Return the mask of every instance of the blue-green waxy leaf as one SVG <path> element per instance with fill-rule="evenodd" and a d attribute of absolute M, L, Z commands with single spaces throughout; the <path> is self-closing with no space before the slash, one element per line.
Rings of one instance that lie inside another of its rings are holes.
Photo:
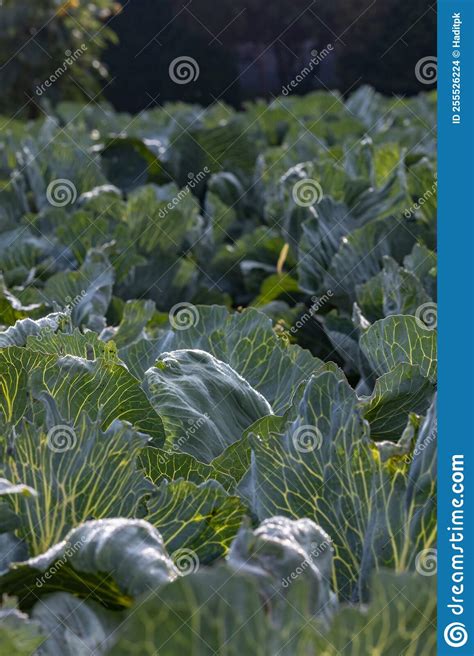
<path fill-rule="evenodd" d="M 325 280 L 326 272 L 329 268 L 331 261 L 338 249 L 342 238 L 358 226 L 346 205 L 337 203 L 330 198 L 324 198 L 318 204 L 316 213 L 304 222 L 300 244 L 300 256 L 298 264 L 300 286 L 309 292 L 316 293 L 320 292 Z"/>
<path fill-rule="evenodd" d="M 18 518 L 11 512 L 11 518 L 7 518 L 7 522 L 5 522 L 5 509 L 0 503 L 0 525 L 2 531 L 8 530 L 12 532 L 1 532 L 0 535 L 0 572 L 6 571 L 11 563 L 21 561 L 28 558 L 28 550 L 26 544 L 21 539 L 16 536 L 13 532 L 18 526 Z M 11 508 L 4 506 L 9 510 Z"/>
<path fill-rule="evenodd" d="M 250 576 L 236 575 L 234 570 L 225 566 L 201 571 L 182 578 L 168 586 L 147 596 L 135 613 L 130 613 L 119 632 L 117 641 L 112 650 L 114 656 L 131 656 L 138 653 L 148 656 L 158 653 L 162 656 L 174 656 L 178 651 L 199 656 L 209 656 L 220 653 L 235 654 L 251 654 L 257 656 L 268 656 L 270 635 L 268 620 L 260 599 L 257 584 Z"/>
<path fill-rule="evenodd" d="M 239 491 L 260 520 L 278 514 L 293 518 L 310 517 L 331 536 L 335 550 L 334 573 L 339 599 L 366 598 L 369 574 L 376 565 L 388 565 L 403 569 L 413 566 L 413 555 L 418 549 L 431 548 L 433 540 L 431 501 L 426 493 L 416 499 L 408 494 L 407 484 L 414 433 L 402 437 L 400 447 L 394 451 L 386 446 L 387 458 L 371 441 L 368 423 L 363 419 L 356 394 L 342 377 L 330 371 L 311 378 L 298 405 L 296 420 L 281 418 L 280 427 L 274 425 L 255 434 L 251 440 L 253 450 L 251 467 L 239 486 Z M 416 530 L 413 522 L 420 513 L 428 517 Z"/>
<path fill-rule="evenodd" d="M 321 629 L 313 632 L 311 638 L 312 653 L 324 656 L 361 656 L 367 654 L 383 654 L 387 656 L 398 656 L 402 653 L 420 656 L 429 656 L 436 653 L 436 587 L 434 578 L 412 573 L 396 574 L 387 570 L 381 570 L 372 579 L 370 603 L 361 607 L 344 605 L 335 616 L 329 630 Z"/>
<path fill-rule="evenodd" d="M 299 403 L 295 421 L 282 419 L 279 429 L 255 435 L 252 441 L 253 459 L 248 475 L 241 481 L 240 490 L 260 520 L 278 514 L 293 518 L 310 517 L 328 533 L 334 542 L 335 560 L 339 593 L 348 598 L 359 574 L 359 563 L 363 556 L 365 527 L 368 522 L 371 504 L 371 480 L 375 467 L 370 444 L 368 427 L 357 408 L 357 397 L 346 382 L 332 372 L 311 378 Z"/>
<path fill-rule="evenodd" d="M 125 217 L 129 226 L 131 242 L 137 241 L 142 252 L 149 253 L 156 251 L 164 253 L 174 253 L 180 250 L 193 232 L 199 233 L 202 220 L 199 214 L 199 204 L 195 197 L 190 193 L 188 186 L 181 190 L 173 183 L 165 186 L 159 187 L 152 185 L 143 186 L 130 194 Z"/>
<path fill-rule="evenodd" d="M 12 346 L 25 346 L 29 336 L 38 336 L 42 331 L 47 330 L 53 334 L 66 319 L 65 313 L 53 313 L 36 320 L 28 318 L 19 320 L 12 326 L 0 333 L 0 348 Z"/>
<path fill-rule="evenodd" d="M 198 350 L 181 350 L 161 355 L 155 366 L 148 370 L 145 377 L 144 388 L 153 406 L 160 415 L 164 423 L 166 435 L 166 444 L 170 449 L 174 445 L 182 451 L 192 455 L 204 462 L 209 462 L 223 452 L 225 448 L 240 438 L 245 430 L 254 422 L 264 416 L 272 414 L 271 405 L 245 379 L 240 376 L 228 365 L 218 360 L 208 353 Z"/>
<path fill-rule="evenodd" d="M 433 383 L 421 373 L 419 367 L 407 363 L 401 362 L 390 371 L 377 379 L 371 396 L 362 399 L 361 405 L 363 416 L 369 421 L 372 440 L 398 440 L 405 426 L 408 415 L 412 412 L 424 414 L 431 402 L 435 391 Z"/>
<path fill-rule="evenodd" d="M 126 519 L 105 519 L 86 522 L 69 532 L 64 539 L 42 554 L 23 562 L 11 565 L 9 571 L 0 575 L 0 593 L 14 594 L 23 608 L 28 608 L 34 604 L 41 595 L 56 591 L 65 590 L 113 609 L 129 607 L 135 598 L 152 588 L 156 588 L 173 580 L 178 576 L 178 572 L 167 552 L 160 534 L 148 523 L 142 520 Z"/>
<path fill-rule="evenodd" d="M 0 609 L 0 650 L 2 654 L 7 654 L 10 656 L 32 656 L 44 641 L 45 637 L 40 625 L 36 622 L 31 620 L 23 613 L 13 608 Z"/>
<path fill-rule="evenodd" d="M 0 270 L 3 272 L 6 284 L 10 287 L 13 285 L 24 283 L 31 275 L 35 268 L 43 262 L 50 254 L 52 250 L 52 245 L 50 240 L 45 237 L 39 237 L 33 234 L 31 230 L 23 226 L 18 227 L 18 220 L 15 220 L 15 229 L 4 231 L 0 235 Z"/>
<path fill-rule="evenodd" d="M 414 245 L 411 253 L 404 258 L 404 267 L 418 278 L 422 283 L 431 299 L 435 300 L 436 296 L 437 254 L 422 244 L 417 244 Z"/>
<path fill-rule="evenodd" d="M 239 497 L 228 494 L 216 480 L 209 480 L 198 485 L 190 481 L 176 480 L 171 482 L 163 482 L 155 495 L 148 500 L 146 519 L 159 530 L 170 553 L 179 555 L 182 551 L 191 551 L 201 564 L 206 564 L 225 555 L 241 524 L 246 508 Z"/>
<path fill-rule="evenodd" d="M 228 560 L 229 565 L 239 573 L 249 572 L 258 579 L 262 594 L 266 603 L 272 606 L 273 621 L 284 626 L 289 604 L 296 603 L 300 613 L 308 619 L 317 615 L 323 621 L 331 617 L 337 602 L 331 588 L 333 547 L 330 536 L 309 519 L 292 520 L 286 517 L 273 517 L 266 520 L 254 531 L 243 527 L 232 545 Z"/>
<path fill-rule="evenodd" d="M 40 367 L 42 371 L 53 364 L 56 358 L 49 355 L 45 356 L 40 353 L 33 352 L 16 346 L 0 349 L 0 388 L 2 393 L 0 397 L 0 416 L 7 425 L 15 425 L 20 422 L 27 410 L 29 398 L 28 391 L 28 383 L 30 374 L 36 367 Z"/>
<path fill-rule="evenodd" d="M 8 494 L 9 502 L 18 519 L 17 533 L 29 546 L 31 554 L 40 554 L 64 538 L 67 532 L 82 522 L 92 518 L 97 519 L 116 516 L 133 517 L 137 515 L 142 499 L 154 488 L 136 468 L 136 458 L 148 440 L 147 436 L 137 433 L 128 425 L 115 420 L 105 432 L 101 430 L 98 422 L 92 422 L 86 414 L 82 414 L 75 425 L 66 423 L 60 417 L 55 424 L 52 420 L 44 427 L 25 422 L 16 437 L 12 454 L 5 458 L 4 470 L 18 489 L 29 493 Z M 20 484 L 24 480 L 27 485 Z"/>
<path fill-rule="evenodd" d="M 29 336 L 26 342 L 27 350 L 32 351 L 46 355 L 52 355 L 63 356 L 70 355 L 89 360 L 94 360 L 101 358 L 113 360 L 117 360 L 117 353 L 114 344 L 102 341 L 96 333 L 89 331 L 84 334 L 76 328 L 71 332 L 65 332 L 55 333 L 47 329 L 42 330 L 37 336 Z"/>
<path fill-rule="evenodd" d="M 48 280 L 42 293 L 42 297 L 52 306 L 57 307 L 62 310 L 68 310 L 74 325 L 87 327 L 99 331 L 105 324 L 105 314 L 111 299 L 112 289 L 114 281 L 114 270 L 107 256 L 100 250 L 91 250 L 79 271 L 57 273 Z"/>
<path fill-rule="evenodd" d="M 246 653 L 258 656 L 304 654 L 320 654 L 324 656 L 350 656 L 380 653 L 399 656 L 399 646 L 408 649 L 415 647 L 414 655 L 429 656 L 434 652 L 436 643 L 436 599 L 433 582 L 425 577 L 411 574 L 397 575 L 384 570 L 373 582 L 371 602 L 364 606 L 348 605 L 341 608 L 328 628 L 319 618 L 308 620 L 289 607 L 283 626 L 271 614 L 271 603 L 264 612 L 258 597 L 256 581 L 249 574 L 236 573 L 232 568 L 221 568 L 185 577 L 149 596 L 141 607 L 126 619 L 111 653 L 118 656 L 132 656 L 138 652 L 150 656 L 157 653 L 172 656 L 182 649 L 197 656 Z"/>
<path fill-rule="evenodd" d="M 418 308 L 424 304 L 429 302 L 430 298 L 419 279 L 412 273 L 399 266 L 391 257 L 385 256 L 383 260 L 383 270 L 365 283 L 356 288 L 357 300 L 365 316 L 371 321 L 375 321 L 389 315 L 398 315 L 415 314 Z"/>
<path fill-rule="evenodd" d="M 361 348 L 377 375 L 381 376 L 395 368 L 397 364 L 404 363 L 419 366 L 421 373 L 433 382 L 436 380 L 437 360 L 437 339 L 436 330 L 431 326 L 426 326 L 420 317 L 394 315 L 376 322 L 362 335 L 360 342 Z M 434 305 L 429 309 L 434 310 Z"/>
<path fill-rule="evenodd" d="M 211 480 L 217 480 L 228 491 L 234 489 L 238 479 L 238 474 L 235 479 L 232 474 L 241 469 L 245 471 L 248 466 L 248 462 L 239 463 L 239 452 L 248 448 L 248 443 L 242 445 L 243 439 L 229 446 L 221 455 L 209 464 L 204 463 L 193 456 L 175 449 L 168 451 L 150 446 L 143 449 L 138 460 L 139 464 L 147 478 L 157 485 L 165 480 L 172 481 L 182 479 L 198 484 Z"/>
<path fill-rule="evenodd" d="M 380 271 L 384 256 L 391 256 L 396 259 L 410 252 L 415 240 L 413 233 L 403 222 L 397 219 L 376 219 L 355 230 L 341 240 L 341 244 L 337 252 L 332 259 L 325 277 L 324 287 L 334 290 L 335 295 L 341 298 L 347 297 L 352 302 L 355 298 L 356 287 L 365 283 Z"/>
<path fill-rule="evenodd" d="M 155 304 L 151 301 L 127 301 L 124 306 L 122 319 L 120 325 L 115 329 L 106 329 L 102 334 L 100 339 L 113 340 L 117 348 L 121 348 L 136 341 L 138 339 L 143 336 L 143 329 L 151 318 L 155 310 Z"/>
<path fill-rule="evenodd" d="M 113 636 L 123 618 L 122 613 L 105 609 L 96 602 L 84 600 L 66 592 L 57 592 L 40 598 L 32 609 L 31 616 L 41 628 L 45 639 L 40 648 L 38 656 L 92 656 L 102 656 L 106 654 L 112 643 Z"/>
<path fill-rule="evenodd" d="M 137 342 L 132 351 L 121 355 L 137 377 L 141 378 L 146 368 L 152 365 L 161 352 L 179 349 L 200 349 L 209 353 L 229 365 L 267 399 L 276 414 L 284 412 L 290 404 L 295 389 L 312 374 L 323 369 L 325 364 L 297 345 L 289 344 L 278 336 L 273 328 L 272 321 L 263 313 L 250 307 L 241 313 L 229 313 L 225 307 L 197 305 L 193 310 L 194 319 L 186 329 L 176 329 L 155 342 L 144 340 Z"/>
<path fill-rule="evenodd" d="M 86 412 L 93 421 L 100 417 L 102 427 L 107 428 L 115 418 L 130 422 L 134 428 L 149 435 L 154 439 L 156 446 L 160 446 L 163 442 L 164 434 L 162 421 L 159 416 L 153 409 L 138 382 L 119 361 L 112 358 L 102 358 L 92 361 L 69 355 L 58 359 L 48 356 L 48 368 L 36 366 L 36 370 L 31 374 L 30 384 L 33 395 L 37 397 L 46 392 L 55 400 L 60 414 L 68 422 L 76 423 L 81 413 Z"/>

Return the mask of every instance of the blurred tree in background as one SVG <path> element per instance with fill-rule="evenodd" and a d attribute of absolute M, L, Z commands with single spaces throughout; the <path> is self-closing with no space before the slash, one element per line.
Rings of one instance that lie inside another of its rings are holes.
<path fill-rule="evenodd" d="M 0 7 L 0 83 L 2 91 L 0 102 L 0 112 L 12 114 L 27 113 L 31 115 L 38 113 L 40 98 L 47 98 L 53 102 L 63 98 L 77 99 L 95 95 L 102 87 L 101 81 L 106 75 L 106 69 L 100 61 L 103 50 L 112 41 L 116 39 L 114 32 L 107 26 L 107 22 L 114 13 L 121 10 L 122 6 L 111 0 L 95 0 L 91 2 L 76 0 L 3 0 Z M 44 86 L 52 76 L 55 80 Z"/>

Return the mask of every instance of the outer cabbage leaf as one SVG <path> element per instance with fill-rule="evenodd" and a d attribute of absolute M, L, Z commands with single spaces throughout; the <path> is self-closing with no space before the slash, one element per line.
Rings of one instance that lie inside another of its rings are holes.
<path fill-rule="evenodd" d="M 78 598 L 68 593 L 58 592 L 40 598 L 33 608 L 31 616 L 41 627 L 42 631 L 46 638 L 38 652 L 38 656 L 90 656 L 94 654 L 98 656 L 105 654 L 112 640 L 113 633 L 117 628 L 122 617 L 120 612 L 107 610 L 93 601 L 87 601 Z"/>
<path fill-rule="evenodd" d="M 99 422 L 93 422 L 83 413 L 74 427 L 59 420 L 50 418 L 45 429 L 25 422 L 15 439 L 13 453 L 5 458 L 5 471 L 14 483 L 25 481 L 29 486 L 20 486 L 28 491 L 32 488 L 39 490 L 34 496 L 22 494 L 9 495 L 10 504 L 18 518 L 19 524 L 17 532 L 30 546 L 31 553 L 37 555 L 61 540 L 71 528 L 91 518 L 97 519 L 114 516 L 133 517 L 137 514 L 142 498 L 154 488 L 136 468 L 136 459 L 147 440 L 146 436 L 136 433 L 130 426 L 115 420 L 105 432 L 100 429 Z"/>
<path fill-rule="evenodd" d="M 357 301 L 364 314 L 371 322 L 390 315 L 402 315 L 415 314 L 418 307 L 431 300 L 418 278 L 412 273 L 399 266 L 392 257 L 387 256 L 383 257 L 383 270 L 364 284 L 356 288 Z"/>
<path fill-rule="evenodd" d="M 243 527 L 232 545 L 228 560 L 229 565 L 235 568 L 236 573 L 249 573 L 258 578 L 264 603 L 272 608 L 272 621 L 283 628 L 288 629 L 291 622 L 289 607 L 296 606 L 299 614 L 307 620 L 317 615 L 323 622 L 330 618 L 337 604 L 331 585 L 333 548 L 331 539 L 323 530 L 308 519 L 291 520 L 285 517 L 273 517 L 266 520 L 254 531 Z"/>
<path fill-rule="evenodd" d="M 47 355 L 47 366 L 40 366 L 40 362 L 36 362 L 36 370 L 32 372 L 30 384 L 33 395 L 37 397 L 45 392 L 55 399 L 60 415 L 68 422 L 76 423 L 82 413 L 88 414 L 92 421 L 100 415 L 102 428 L 107 428 L 115 418 L 129 422 L 138 430 L 146 433 L 153 437 L 157 447 L 163 443 L 164 432 L 162 421 L 153 409 L 138 382 L 119 361 L 111 358 L 102 358 L 92 361 L 68 355 L 58 359 Z"/>
<path fill-rule="evenodd" d="M 29 620 L 25 614 L 13 608 L 8 608 L 4 609 L 0 609 L 0 649 L 1 653 L 11 656 L 31 656 L 40 645 L 44 642 L 45 638 L 40 627 L 36 622 Z"/>
<path fill-rule="evenodd" d="M 264 397 L 255 390 L 228 365 L 218 360 L 207 352 L 196 350 L 180 350 L 162 354 L 154 367 L 148 370 L 145 377 L 144 388 L 152 404 L 163 419 L 166 433 L 166 445 L 191 454 L 203 462 L 209 462 L 218 455 L 230 444 L 238 440 L 246 428 L 259 418 L 272 413 L 272 409 Z"/>
<path fill-rule="evenodd" d="M 180 552 L 191 551 L 201 564 L 209 563 L 226 553 L 240 526 L 246 509 L 238 496 L 230 496 L 214 479 L 197 485 L 190 481 L 176 480 L 171 482 L 162 482 L 158 491 L 147 503 L 148 512 L 145 518 L 159 530 L 170 553 L 179 556 Z"/>
<path fill-rule="evenodd" d="M 409 449 L 414 439 L 414 433 L 402 439 L 402 445 L 389 457 L 383 457 L 370 439 L 368 425 L 361 417 L 357 395 L 340 375 L 328 371 L 310 379 L 297 409 L 297 419 L 293 421 L 282 418 L 280 428 L 260 432 L 251 439 L 253 451 L 251 468 L 239 485 L 240 492 L 260 520 L 276 514 L 297 518 L 310 517 L 331 535 L 335 549 L 334 570 L 336 589 L 341 599 L 365 598 L 367 590 L 368 577 L 374 566 L 387 565 L 404 570 L 412 565 L 416 546 L 429 548 L 433 542 L 431 499 L 429 495 L 407 496 L 407 484 L 410 459 Z M 416 524 L 415 518 L 426 513 L 427 518 L 423 527 Z"/>
<path fill-rule="evenodd" d="M 109 260 L 102 250 L 92 249 L 88 254 L 79 271 L 57 273 L 48 279 L 41 293 L 40 297 L 52 306 L 63 308 L 70 307 L 70 314 L 73 325 L 82 326 L 98 331 L 105 325 L 105 317 L 111 298 L 114 281 L 114 270 Z"/>
<path fill-rule="evenodd" d="M 239 444 L 239 441 L 225 450 L 223 454 L 209 464 L 203 463 L 192 455 L 175 450 L 167 451 L 150 446 L 143 449 L 139 457 L 139 465 L 143 470 L 145 474 L 154 484 L 159 485 L 163 480 L 173 481 L 181 479 L 197 484 L 213 479 L 219 481 L 228 492 L 236 486 L 236 481 L 232 475 L 232 470 L 228 471 L 224 467 L 220 468 L 216 466 L 222 456 Z"/>
<path fill-rule="evenodd" d="M 437 350 L 436 331 L 425 326 L 419 317 L 410 316 L 394 315 L 376 322 L 362 335 L 360 342 L 362 350 L 376 373 L 380 376 L 394 369 L 396 365 L 403 362 L 419 367 L 422 374 L 433 382 L 436 382 L 437 358 Z"/>
<path fill-rule="evenodd" d="M 310 375 L 326 367 L 322 361 L 312 356 L 310 352 L 296 345 L 289 344 L 278 336 L 273 329 L 272 321 L 264 314 L 252 308 L 247 309 L 241 313 L 229 313 L 224 307 L 208 306 L 196 306 L 198 321 L 185 330 L 176 330 L 166 338 L 162 346 L 167 350 L 189 348 L 198 348 L 208 352 L 229 365 L 267 399 L 276 413 L 284 412 L 290 404 L 292 395 L 299 384 L 308 379 Z"/>
<path fill-rule="evenodd" d="M 35 336 L 39 335 L 41 331 L 48 330 L 54 333 L 66 320 L 66 315 L 63 313 L 53 313 L 36 320 L 28 318 L 19 320 L 12 326 L 0 333 L 0 348 L 4 348 L 10 346 L 25 346 L 29 336 Z"/>
<path fill-rule="evenodd" d="M 117 642 L 109 652 L 115 656 L 131 656 L 139 653 L 144 656 L 175 656 L 178 651 L 196 656 L 209 656 L 217 654 L 251 654 L 257 656 L 268 656 L 269 624 L 260 600 L 256 582 L 249 576 L 236 575 L 235 570 L 227 567 L 217 567 L 184 577 L 160 590 L 150 593 L 135 612 L 130 614 L 124 623 Z"/>
<path fill-rule="evenodd" d="M 423 414 L 427 411 L 436 389 L 429 379 L 422 375 L 419 367 L 407 363 L 401 362 L 390 371 L 377 379 L 371 396 L 363 399 L 361 404 L 363 416 L 370 422 L 371 436 L 375 441 L 386 440 L 398 440 L 405 426 L 408 415 L 412 412 Z"/>
<path fill-rule="evenodd" d="M 173 580 L 178 576 L 178 571 L 167 553 L 161 536 L 152 526 L 143 520 L 121 519 L 104 519 L 85 523 L 69 532 L 65 539 L 42 554 L 23 562 L 11 565 L 9 571 L 0 576 L 0 592 L 17 595 L 21 607 L 30 608 L 42 594 L 58 591 L 68 591 L 88 600 L 92 600 L 112 609 L 119 609 L 131 606 L 133 599 L 151 588 L 155 588 Z"/>
<path fill-rule="evenodd" d="M 346 606 L 337 613 L 328 631 L 312 631 L 312 651 L 319 656 L 349 656 L 371 654 L 383 654 L 387 656 L 400 656 L 401 653 L 412 656 L 430 656 L 436 653 L 436 587 L 432 579 L 411 573 L 398 574 L 385 570 L 372 577 L 371 600 L 368 606 L 362 608 Z"/>

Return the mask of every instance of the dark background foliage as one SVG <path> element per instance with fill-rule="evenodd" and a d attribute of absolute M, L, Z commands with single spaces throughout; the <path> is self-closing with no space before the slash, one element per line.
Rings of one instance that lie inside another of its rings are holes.
<path fill-rule="evenodd" d="M 339 88 L 343 93 L 367 82 L 385 93 L 412 94 L 424 89 L 414 76 L 413 61 L 436 53 L 436 4 L 426 0 L 412 0 L 402 4 L 397 0 L 318 0 L 277 0 L 273 2 L 254 0 L 130 0 L 124 3 L 123 11 L 109 23 L 119 36 L 119 45 L 109 48 L 106 55 L 112 79 L 105 93 L 117 108 L 136 111 L 156 102 L 180 100 L 207 104 L 218 98 L 237 106 L 248 97 L 276 95 L 307 65 L 313 48 L 319 50 L 332 43 L 333 51 L 297 89 L 299 94 L 318 88 Z M 179 55 L 190 55 L 199 63 L 200 73 L 198 80 L 186 86 L 174 85 L 168 74 L 169 62 Z"/>
<path fill-rule="evenodd" d="M 410 94 L 425 90 L 414 75 L 414 61 L 436 53 L 436 5 L 428 0 L 411 0 L 402 4 L 397 0 L 248 0 L 96 0 L 34 0 L 3 0 L 0 9 L 0 82 L 2 89 L 0 113 L 33 116 L 40 113 L 40 104 L 68 99 L 96 100 L 101 89 L 116 109 L 135 112 L 170 99 L 207 104 L 219 99 L 239 108 L 246 99 L 276 95 L 308 65 L 312 50 L 322 51 L 330 43 L 332 50 L 298 86 L 295 93 L 302 94 L 317 88 L 338 89 L 346 94 L 366 82 L 383 93 Z M 179 85 L 171 80 L 168 71 L 171 60 L 183 56 L 193 57 L 199 65 L 199 78 L 191 84 Z M 38 94 L 38 87 L 63 65 L 67 53 L 75 50 L 85 43 L 86 50 L 45 93 Z"/>

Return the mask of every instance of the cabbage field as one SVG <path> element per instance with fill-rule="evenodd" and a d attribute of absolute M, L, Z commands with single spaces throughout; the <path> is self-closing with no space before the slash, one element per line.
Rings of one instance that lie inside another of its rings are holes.
<path fill-rule="evenodd" d="M 0 598 L 0 653 L 12 656 L 232 656 L 430 656 L 435 653 L 436 496 L 436 225 L 435 94 L 427 93 L 411 98 L 386 98 L 363 86 L 346 98 L 325 91 L 249 103 L 239 112 L 219 102 L 207 108 L 175 102 L 132 116 L 116 113 L 106 105 L 61 103 L 34 121 L 0 118 Z"/>

